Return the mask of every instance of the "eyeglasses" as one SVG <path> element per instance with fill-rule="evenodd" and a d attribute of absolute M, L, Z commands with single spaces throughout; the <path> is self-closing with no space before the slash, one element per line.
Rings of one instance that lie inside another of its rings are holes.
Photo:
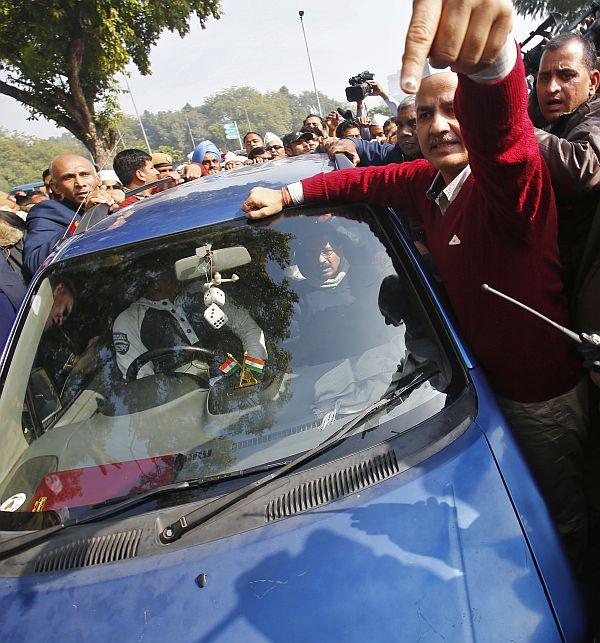
<path fill-rule="evenodd" d="M 274 146 L 266 147 L 265 150 L 270 152 L 270 151 L 283 149 L 283 146 L 279 145 L 272 145 Z"/>
<path fill-rule="evenodd" d="M 324 250 L 320 250 L 319 255 L 325 257 L 323 258 L 329 259 L 335 254 L 336 254 L 335 250 L 331 249 L 322 249 Z"/>

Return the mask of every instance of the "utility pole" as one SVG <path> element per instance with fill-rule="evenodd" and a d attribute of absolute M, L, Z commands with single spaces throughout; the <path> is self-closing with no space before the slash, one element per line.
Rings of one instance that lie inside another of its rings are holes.
<path fill-rule="evenodd" d="M 320 102 L 318 91 L 316 85 L 312 64 L 308 45 L 305 30 L 303 21 L 304 11 L 298 11 L 300 20 L 305 43 L 308 58 L 309 66 L 313 84 L 314 90 L 316 97 L 319 114 L 322 118 L 323 115 Z"/>
<path fill-rule="evenodd" d="M 196 146 L 192 131 L 190 126 L 189 121 L 186 114 L 184 114 L 184 118 L 185 118 L 189 134 L 192 142 L 193 148 L 194 150 Z"/>
<path fill-rule="evenodd" d="M 141 128 L 142 132 L 149 154 L 153 154 L 141 119 L 128 81 L 127 76 L 125 76 L 126 86 L 127 84 L 127 89 L 131 97 L 132 103 L 139 123 Z"/>

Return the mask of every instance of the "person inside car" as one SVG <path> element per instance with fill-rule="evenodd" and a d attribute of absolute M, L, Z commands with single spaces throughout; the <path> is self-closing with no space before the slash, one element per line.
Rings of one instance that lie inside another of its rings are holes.
<path fill-rule="evenodd" d="M 156 269 L 150 267 L 145 276 L 151 283 L 143 296 L 118 315 L 113 324 L 113 342 L 116 353 L 117 364 L 124 378 L 130 365 L 136 358 L 150 350 L 161 348 L 194 345 L 203 346 L 203 342 L 209 334 L 215 332 L 204 318 L 204 305 L 201 294 L 184 291 L 173 270 L 162 271 L 156 278 Z M 228 319 L 226 325 L 241 342 L 246 355 L 264 361 L 267 357 L 264 334 L 247 312 L 226 301 L 225 305 L 221 306 Z M 137 377 L 147 377 L 157 372 L 151 362 L 141 367 Z M 216 333 L 224 333 L 225 329 L 218 329 Z"/>

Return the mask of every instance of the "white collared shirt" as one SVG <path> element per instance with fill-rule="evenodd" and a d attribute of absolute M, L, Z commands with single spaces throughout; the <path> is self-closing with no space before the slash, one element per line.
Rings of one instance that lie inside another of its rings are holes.
<path fill-rule="evenodd" d="M 430 187 L 427 192 L 427 197 L 435 202 L 443 215 L 447 210 L 460 191 L 471 172 L 470 166 L 468 164 L 449 184 L 443 187 L 443 179 L 440 172 L 437 173 Z"/>

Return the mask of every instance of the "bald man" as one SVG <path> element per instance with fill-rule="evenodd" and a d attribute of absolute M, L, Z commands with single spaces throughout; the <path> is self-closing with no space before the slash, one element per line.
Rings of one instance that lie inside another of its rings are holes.
<path fill-rule="evenodd" d="M 23 261 L 25 277 L 29 280 L 64 235 L 73 219 L 76 223 L 85 210 L 99 203 L 106 203 L 111 209 L 116 207 L 115 201 L 107 192 L 99 190 L 100 181 L 94 167 L 89 160 L 77 155 L 67 154 L 55 157 L 50 164 L 50 184 L 55 200 L 46 200 L 34 206 L 30 211 L 27 218 L 27 233 L 24 244 Z"/>

